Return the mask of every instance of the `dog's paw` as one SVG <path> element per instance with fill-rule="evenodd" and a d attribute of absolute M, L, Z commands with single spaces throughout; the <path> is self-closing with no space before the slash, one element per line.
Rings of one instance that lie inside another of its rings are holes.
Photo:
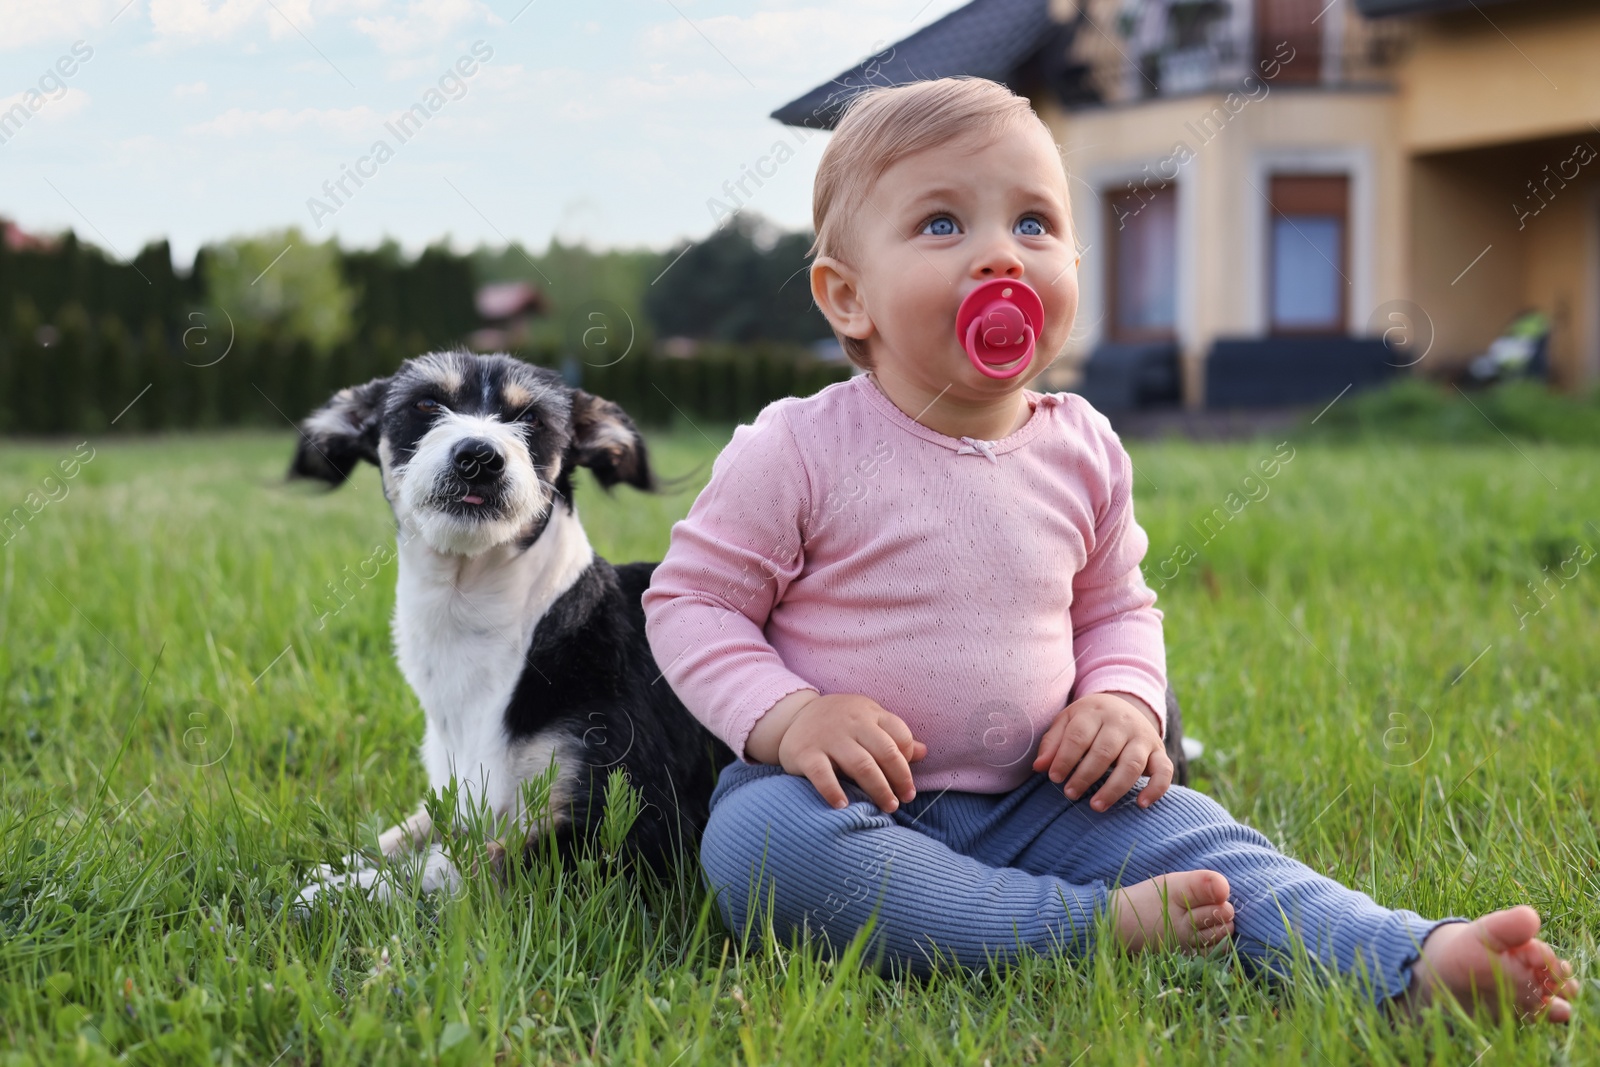
<path fill-rule="evenodd" d="M 448 895 L 453 895 L 462 884 L 462 875 L 441 848 L 433 846 L 426 855 L 420 874 L 420 886 L 423 892 L 431 893 L 443 890 Z"/>
<path fill-rule="evenodd" d="M 297 911 L 309 911 L 318 897 L 337 894 L 353 889 L 369 899 L 378 900 L 388 899 L 393 893 L 393 880 L 384 872 L 357 858 L 358 864 L 346 864 L 354 868 L 340 873 L 330 864 L 319 864 L 312 872 L 312 879 L 299 893 L 293 905 Z"/>
<path fill-rule="evenodd" d="M 360 852 L 353 852 L 345 855 L 338 866 L 326 863 L 318 864 L 311 872 L 312 878 L 317 882 L 327 881 L 337 877 L 342 873 L 370 869 L 376 866 L 366 855 Z"/>
<path fill-rule="evenodd" d="M 342 872 L 327 864 L 318 865 L 312 872 L 312 880 L 301 891 L 292 906 L 297 912 L 308 913 L 320 896 L 357 892 L 369 900 L 383 902 L 400 896 L 405 885 L 414 884 L 425 895 L 441 891 L 453 896 L 464 882 L 461 873 L 440 846 L 434 845 L 425 853 L 403 857 L 377 868 L 358 857 L 349 857 L 347 865 L 353 868 Z"/>

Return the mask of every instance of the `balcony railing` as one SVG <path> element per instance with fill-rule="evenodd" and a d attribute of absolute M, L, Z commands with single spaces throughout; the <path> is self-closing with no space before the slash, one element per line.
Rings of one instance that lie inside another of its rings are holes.
<path fill-rule="evenodd" d="M 1252 87 L 1251 76 L 1274 87 L 1286 85 L 1348 88 L 1386 85 L 1410 35 L 1404 20 L 1373 21 L 1362 18 L 1348 0 L 1327 5 L 1327 0 L 1178 0 L 1151 0 L 1130 4 L 1117 0 L 1082 0 L 1078 22 L 1056 70 L 1048 72 L 1070 105 L 1129 104 L 1154 98 Z"/>

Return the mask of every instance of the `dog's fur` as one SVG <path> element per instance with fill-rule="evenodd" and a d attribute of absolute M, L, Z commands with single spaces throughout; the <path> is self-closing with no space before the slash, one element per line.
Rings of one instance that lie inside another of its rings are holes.
<path fill-rule="evenodd" d="M 592 552 L 573 501 L 572 470 L 583 465 L 608 493 L 618 482 L 651 492 L 659 489 L 638 429 L 617 404 L 566 385 L 557 373 L 504 356 L 445 351 L 409 360 L 392 376 L 342 390 L 304 421 L 290 475 L 341 485 L 361 461 L 375 463 L 398 526 L 398 583 L 393 628 L 399 666 L 420 699 L 427 721 L 421 752 L 431 789 L 441 792 L 456 778 L 458 820 L 476 805 L 511 820 L 512 838 L 486 843 L 497 870 L 509 850 L 524 851 L 549 832 L 567 855 L 599 829 L 609 772 L 621 767 L 644 802 L 625 845 L 628 853 L 659 869 L 696 840 L 706 821 L 715 772 L 734 755 L 688 714 L 658 670 L 646 641 L 641 599 L 656 563 L 612 565 Z M 413 849 L 424 889 L 453 888 L 460 881 L 425 807 L 378 838 L 386 860 Z M 303 904 L 331 885 L 352 884 L 381 897 L 397 888 L 393 877 L 352 857 L 357 869 L 338 876 L 324 866 L 300 897 Z M 546 820 L 524 811 L 523 784 L 547 771 L 553 760 L 557 767 Z"/>

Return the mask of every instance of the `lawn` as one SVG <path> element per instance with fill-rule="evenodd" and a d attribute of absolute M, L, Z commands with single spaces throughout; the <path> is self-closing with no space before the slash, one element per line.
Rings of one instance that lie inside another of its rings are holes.
<path fill-rule="evenodd" d="M 0 595 L 0 1063 L 722 1062 L 1143 1063 L 1599 1063 L 1600 799 L 1594 783 L 1600 734 L 1600 565 L 1579 563 L 1600 551 L 1600 451 L 1538 442 L 1416 445 L 1276 439 L 1222 446 L 1134 442 L 1137 513 L 1152 539 L 1146 572 L 1162 592 L 1170 669 L 1191 732 L 1207 744 L 1194 783 L 1297 857 L 1390 905 L 1465 916 L 1527 900 L 1546 917 L 1546 936 L 1578 964 L 1586 986 L 1571 1027 L 1456 1024 L 1440 1013 L 1395 1029 L 1344 985 L 1309 975 L 1271 989 L 1246 979 L 1233 959 L 1032 958 L 1011 969 L 894 983 L 801 950 L 731 944 L 689 870 L 669 885 L 544 864 L 505 890 L 479 878 L 457 898 L 385 906 L 357 901 L 298 920 L 285 910 L 313 863 L 332 859 L 409 811 L 425 787 L 415 752 L 423 716 L 389 654 L 392 528 L 372 469 L 332 495 L 282 485 L 290 434 L 4 444 L 0 506 L 53 496 L 3 548 Z M 598 552 L 616 561 L 660 557 L 731 426 L 651 435 L 659 470 L 694 476 L 669 497 L 579 486 L 580 509 Z M 44 483 L 64 459 L 79 463 L 70 481 Z"/>

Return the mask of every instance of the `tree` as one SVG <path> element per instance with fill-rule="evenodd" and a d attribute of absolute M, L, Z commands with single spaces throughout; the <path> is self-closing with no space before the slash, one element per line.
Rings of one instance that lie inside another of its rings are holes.
<path fill-rule="evenodd" d="M 702 241 L 667 251 L 660 260 L 661 275 L 644 293 L 645 311 L 660 336 L 688 336 L 703 340 L 745 342 L 767 340 L 805 343 L 833 336 L 825 318 L 813 307 L 805 253 L 813 240 L 809 233 L 780 234 L 768 220 L 741 211 Z"/>
<path fill-rule="evenodd" d="M 332 240 L 319 245 L 310 241 L 294 228 L 254 237 L 236 238 L 210 248 L 202 261 L 211 322 L 231 321 L 241 343 L 254 344 L 270 333 L 286 340 L 304 340 L 321 356 L 352 334 L 355 297 L 341 272 L 339 250 Z"/>

